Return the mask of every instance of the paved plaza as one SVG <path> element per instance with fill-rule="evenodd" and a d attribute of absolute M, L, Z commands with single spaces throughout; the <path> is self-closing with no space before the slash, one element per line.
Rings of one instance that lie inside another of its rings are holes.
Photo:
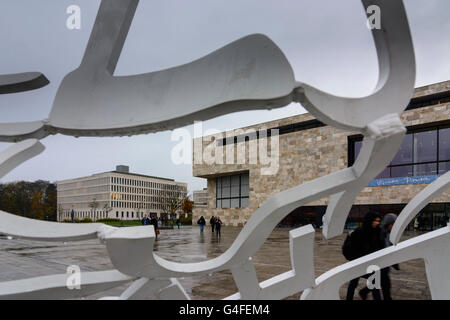
<path fill-rule="evenodd" d="M 83 241 L 66 243 L 56 242 L 42 242 L 19 239 L 9 239 L 4 236 L 0 236 L 0 281 L 14 280 L 65 272 L 68 265 L 79 265 L 82 271 L 96 271 L 113 269 L 113 267 L 108 257 L 105 245 L 96 240 Z M 162 230 L 160 235 L 155 244 L 155 251 L 165 259 L 180 262 L 195 262 L 207 260 L 218 256 L 228 249 L 242 228 L 235 227 L 222 227 L 222 237 L 218 238 L 211 231 L 210 227 L 205 228 L 205 232 L 201 234 L 197 226 L 184 226 L 180 229 Z M 252 257 L 260 282 L 291 269 L 289 247 L 289 229 L 275 229 L 260 250 Z M 423 260 L 419 259 L 401 263 L 399 271 L 391 269 L 392 289 L 393 300 L 408 300 L 427 299 L 431 298 L 428 288 Z M 238 292 L 230 271 L 228 270 L 207 275 L 185 278 L 181 278 L 180 282 L 192 299 L 221 299 Z M 325 240 L 320 231 L 316 229 L 314 252 L 316 277 L 336 266 L 346 262 L 341 253 L 341 247 L 345 234 L 330 240 Z M 121 286 L 100 294 L 93 295 L 88 299 L 94 299 L 104 296 L 119 295 L 127 286 Z M 347 283 L 340 290 L 341 299 L 345 297 Z M 410 233 L 404 236 L 405 240 L 415 235 Z M 298 299 L 301 293 L 288 298 L 289 299 Z M 355 292 L 355 300 L 360 299 Z M 364 280 L 360 280 L 361 288 Z"/>

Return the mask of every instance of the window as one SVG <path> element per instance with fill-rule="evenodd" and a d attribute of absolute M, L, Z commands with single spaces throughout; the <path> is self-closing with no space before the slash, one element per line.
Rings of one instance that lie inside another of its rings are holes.
<path fill-rule="evenodd" d="M 375 178 L 390 178 L 401 177 L 424 176 L 442 174 L 450 170 L 450 128 L 446 125 L 417 130 L 409 130 L 402 143 L 397 153 L 387 168 L 386 168 Z M 362 142 L 360 137 L 355 138 L 349 137 L 349 167 L 353 164 L 357 157 L 362 147 Z"/>
<path fill-rule="evenodd" d="M 241 174 L 229 176 L 225 176 L 216 178 L 216 208 L 231 208 L 248 207 L 249 203 L 249 173 L 244 173 L 246 174 Z"/>

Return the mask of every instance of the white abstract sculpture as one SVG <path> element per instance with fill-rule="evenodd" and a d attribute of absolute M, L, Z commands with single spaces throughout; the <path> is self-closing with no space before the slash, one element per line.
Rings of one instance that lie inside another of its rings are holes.
<path fill-rule="evenodd" d="M 14 93 L 32 90 L 40 88 L 47 85 L 49 82 L 47 78 L 42 74 L 38 72 L 28 72 L 24 73 L 5 75 L 0 75 L 0 94 Z"/>
<path fill-rule="evenodd" d="M 66 275 L 57 275 L 0 283 L 0 298 L 72 298 L 85 296 L 130 282 L 130 286 L 119 297 L 104 297 L 104 299 L 190 299 L 176 278 L 210 273 L 227 269 L 231 270 L 239 291 L 226 299 L 280 299 L 305 290 L 302 299 L 339 299 L 338 289 L 344 282 L 366 273 L 367 264 L 376 264 L 382 267 L 419 257 L 427 261 L 427 274 L 433 299 L 450 298 L 450 281 L 437 281 L 450 261 L 449 230 L 445 228 L 407 241 L 398 243 L 405 226 L 422 207 L 450 184 L 450 175 L 446 174 L 422 191 L 402 212 L 394 227 L 391 237 L 396 245 L 337 267 L 315 279 L 313 259 L 314 228 L 307 226 L 290 231 L 290 246 L 292 270 L 259 283 L 251 258 L 262 245 L 277 224 L 295 208 L 325 197 L 332 196 L 324 218 L 323 236 L 329 238 L 342 234 L 346 218 L 359 192 L 389 164 L 399 147 L 406 131 L 399 117 L 412 96 L 415 78 L 414 52 L 406 14 L 401 0 L 363 0 L 363 5 L 378 5 L 383 13 L 381 29 L 372 30 L 379 63 L 379 81 L 373 94 L 365 98 L 351 99 L 332 96 L 306 84 L 295 81 L 292 69 L 281 50 L 264 35 L 250 35 L 234 42 L 198 60 L 182 66 L 151 73 L 122 77 L 112 76 L 139 0 L 102 0 L 86 51 L 80 67 L 67 75 L 59 87 L 49 119 L 42 121 L 0 124 L 0 141 L 21 142 L 0 154 L 0 176 L 43 150 L 37 139 L 58 133 L 76 136 L 106 136 L 127 135 L 171 129 L 232 112 L 253 109 L 269 109 L 286 105 L 293 101 L 300 102 L 309 112 L 328 125 L 348 130 L 356 130 L 364 135 L 363 147 L 353 166 L 276 194 L 257 209 L 228 250 L 214 259 L 195 263 L 179 263 L 167 261 L 148 249 L 153 247 L 155 239 L 154 229 L 149 227 L 115 228 L 99 224 L 74 225 L 31 220 L 0 212 L 0 232 L 17 237 L 53 241 L 72 241 L 97 238 L 105 242 L 112 264 L 117 270 L 83 273 L 82 290 L 71 291 L 66 288 Z"/>
<path fill-rule="evenodd" d="M 429 288 L 433 299 L 450 299 L 450 277 L 446 276 L 446 270 L 450 261 L 450 227 L 448 226 L 437 230 L 402 242 L 394 246 L 389 247 L 344 264 L 330 270 L 318 277 L 315 281 L 315 285 L 303 293 L 301 299 L 339 299 L 339 287 L 345 283 L 355 278 L 366 274 L 369 266 L 374 265 L 383 268 L 399 263 L 410 260 L 420 258 L 424 258 Z"/>

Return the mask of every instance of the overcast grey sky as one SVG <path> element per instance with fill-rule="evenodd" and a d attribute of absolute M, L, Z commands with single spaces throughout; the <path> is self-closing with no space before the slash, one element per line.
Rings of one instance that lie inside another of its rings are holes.
<path fill-rule="evenodd" d="M 334 1 L 330 0 L 251 0 L 229 1 L 203 0 L 169 0 L 159 1 L 141 0 L 138 7 L 115 72 L 118 76 L 155 71 L 183 64 L 199 58 L 243 36 L 254 33 L 263 33 L 272 39 L 286 55 L 294 70 L 296 79 L 334 94 L 349 96 L 361 96 L 369 93 L 377 82 L 377 68 L 375 51 L 370 32 L 365 25 L 365 13 L 359 0 Z M 25 93 L 0 95 L 0 122 L 32 121 L 47 118 L 58 86 L 64 76 L 79 65 L 101 1 L 87 0 L 1 0 L 0 5 L 0 74 L 36 71 L 44 73 L 51 82 L 47 87 Z M 55 181 L 113 170 L 117 164 L 129 165 L 131 172 L 171 178 L 188 183 L 190 191 L 206 187 L 206 180 L 192 177 L 192 165 L 174 165 L 171 161 L 171 150 L 178 143 L 170 141 L 171 131 L 120 138 L 76 138 L 60 135 L 50 136 L 40 141 L 47 147 L 43 153 L 18 167 L 0 180 L 2 183 L 19 180 L 33 181 L 39 179 Z M 417 70 L 416 87 L 450 79 L 450 18 L 450 0 L 404 0 L 414 42 Z M 267 111 L 250 111 L 230 114 L 203 123 L 204 129 L 214 128 L 222 131 L 295 115 L 306 112 L 299 104 L 293 104 L 283 108 Z M 81 30 L 68 30 L 66 8 L 73 3 L 81 8 Z M 0 151 L 11 144 L 0 143 Z M 187 129 L 193 134 L 193 127 L 188 125 Z"/>

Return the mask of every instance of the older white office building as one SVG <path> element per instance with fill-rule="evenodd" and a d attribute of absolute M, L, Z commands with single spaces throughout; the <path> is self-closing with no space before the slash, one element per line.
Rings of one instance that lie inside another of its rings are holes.
<path fill-rule="evenodd" d="M 57 184 L 57 197 L 58 221 L 71 220 L 72 210 L 75 218 L 81 220 L 87 217 L 93 220 L 108 218 L 131 220 L 141 219 L 145 214 L 159 216 L 168 212 L 167 207 L 169 202 L 185 197 L 187 193 L 187 184 L 170 179 L 130 173 L 128 166 L 117 166 L 115 171 L 101 173 L 79 178 L 60 181 Z"/>

